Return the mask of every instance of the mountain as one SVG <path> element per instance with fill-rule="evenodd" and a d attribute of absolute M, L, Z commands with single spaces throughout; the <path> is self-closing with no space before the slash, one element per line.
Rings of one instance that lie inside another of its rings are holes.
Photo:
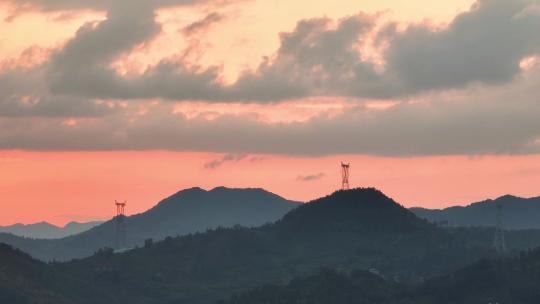
<path fill-rule="evenodd" d="M 371 269 L 382 277 L 410 283 L 420 282 L 426 278 L 450 272 L 491 254 L 489 249 L 472 246 L 465 241 L 453 237 L 444 230 L 417 217 L 408 210 L 375 189 L 356 189 L 347 191 L 338 191 L 333 194 L 299 206 L 275 223 L 253 228 L 236 227 L 214 229 L 206 232 L 177 237 L 168 237 L 160 242 L 147 242 L 145 246 L 121 253 L 115 253 L 111 250 L 103 250 L 89 258 L 54 264 L 54 270 L 72 275 L 81 280 L 91 282 L 98 288 L 107 293 L 115 294 L 117 301 L 108 303 L 154 304 L 167 303 L 183 303 L 202 304 L 211 303 L 265 284 L 283 284 L 295 278 L 316 274 L 322 267 L 344 271 L 352 269 Z"/>
<path fill-rule="evenodd" d="M 156 304 L 175 303 L 208 304 L 247 293 L 261 286 L 289 286 L 292 302 L 264 300 L 258 303 L 299 303 L 295 299 L 316 303 L 342 303 L 349 302 L 391 304 L 439 304 L 438 300 L 460 288 L 470 295 L 470 299 L 479 299 L 474 293 L 488 292 L 492 285 L 482 288 L 484 273 L 476 283 L 473 270 L 454 284 L 453 278 L 462 275 L 455 269 L 464 269 L 480 259 L 496 257 L 489 244 L 485 247 L 482 242 L 470 241 L 462 228 L 457 233 L 452 229 L 442 228 L 417 217 L 410 211 L 374 188 L 340 191 L 299 206 L 274 223 L 256 227 L 242 227 L 218 228 L 177 237 L 169 237 L 157 242 L 146 241 L 144 246 L 116 253 L 111 249 L 102 249 L 90 257 L 66 262 L 46 264 L 36 261 L 41 275 L 24 275 L 34 280 L 28 290 L 23 290 L 29 299 L 39 302 L 39 291 L 69 298 L 71 304 L 86 304 L 92 296 L 77 292 L 80 285 L 88 285 L 87 293 L 96 290 L 108 296 L 93 303 L 120 304 Z M 339 274 L 358 269 L 358 273 L 351 276 L 318 275 L 322 269 L 331 269 Z M 346 287 L 339 302 L 330 297 L 340 292 L 340 287 Z M 0 282 L 0 290 L 13 288 L 10 282 Z M 422 289 L 428 283 L 442 295 Z M 521 278 L 516 274 L 516 282 L 537 273 L 533 270 Z M 189 195 L 200 195 L 201 190 L 188 190 Z M 521 267 L 536 267 L 535 259 Z M 276 290 L 275 295 L 288 294 L 287 290 Z M 509 264 L 509 271 L 519 266 L 517 262 Z M 58 281 L 61 287 L 47 285 Z M 69 280 L 67 289 L 60 283 Z M 51 280 L 51 276 L 58 276 L 59 280 Z M 19 274 L 15 267 L 13 276 Z M 515 278 L 511 275 L 501 280 Z M 309 292 L 318 292 L 310 297 Z M 307 294 L 302 293 L 305 285 Z M 485 272 L 486 277 L 493 273 Z M 470 303 L 457 301 L 453 303 Z"/>
<path fill-rule="evenodd" d="M 149 239 L 159 240 L 169 236 L 184 235 L 197 232 L 202 232 L 212 228 L 240 225 L 248 227 L 258 226 L 275 221 L 299 204 L 261 189 L 231 189 L 223 187 L 218 187 L 208 191 L 198 188 L 194 188 L 183 190 L 161 201 L 154 207 L 143 213 L 123 218 L 126 234 L 124 247 L 142 246 Z M 56 260 L 61 261 L 89 256 L 101 248 L 107 247 L 114 248 L 116 244 L 116 235 L 117 227 L 114 219 L 79 234 L 59 239 L 49 240 L 36 240 L 18 237 L 7 234 L 0 234 L 0 241 L 21 249 L 36 258 L 46 261 Z"/>
<path fill-rule="evenodd" d="M 63 228 L 46 222 L 41 222 L 33 224 L 16 224 L 8 226 L 0 226 L 0 233 L 9 233 L 18 236 L 37 239 L 57 239 L 81 233 L 103 223 L 103 221 L 94 221 L 85 223 L 71 222 L 67 223 Z"/>
<path fill-rule="evenodd" d="M 487 200 L 471 204 L 463 207 L 459 206 L 433 210 L 421 208 L 411 208 L 411 211 L 420 217 L 436 223 L 441 223 L 452 226 L 495 226 L 496 206 L 499 203 L 502 207 L 502 219 L 505 229 L 540 229 L 540 197 L 530 198 L 522 198 L 510 195 L 506 195 L 493 200 Z"/>

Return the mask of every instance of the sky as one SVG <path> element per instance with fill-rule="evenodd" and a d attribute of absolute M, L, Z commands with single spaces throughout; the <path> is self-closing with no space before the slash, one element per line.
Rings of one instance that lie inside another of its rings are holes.
<path fill-rule="evenodd" d="M 381 0 L 377 1 L 235 0 L 0 0 L 0 217 L 0 225 L 46 221 L 62 225 L 71 220 L 82 221 L 110 218 L 115 213 L 114 200 L 128 200 L 127 214 L 143 212 L 163 198 L 185 188 L 199 186 L 208 189 L 218 186 L 263 188 L 293 200 L 308 201 L 340 188 L 340 161 L 351 162 L 350 182 L 353 187 L 377 187 L 404 205 L 437 208 L 474 202 L 507 194 L 529 197 L 540 195 L 540 169 L 540 0 L 485 0 L 471 1 Z"/>

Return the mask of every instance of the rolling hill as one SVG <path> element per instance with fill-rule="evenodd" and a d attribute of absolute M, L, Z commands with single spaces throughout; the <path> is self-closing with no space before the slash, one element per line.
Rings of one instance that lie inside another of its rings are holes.
<path fill-rule="evenodd" d="M 116 294 L 120 303 L 144 304 L 161 303 L 211 303 L 265 284 L 285 283 L 296 277 L 308 276 L 318 272 L 322 266 L 340 271 L 354 269 L 374 269 L 382 276 L 411 283 L 416 283 L 438 274 L 450 272 L 491 254 L 490 249 L 472 246 L 449 235 L 446 231 L 418 218 L 408 210 L 375 189 L 356 189 L 347 191 L 340 191 L 300 206 L 275 223 L 256 228 L 245 228 L 239 227 L 215 229 L 207 232 L 173 238 L 169 237 L 158 243 L 147 243 L 144 247 L 117 254 L 104 249 L 92 257 L 54 265 L 55 269 L 86 281 L 96 282 L 100 290 Z"/>
<path fill-rule="evenodd" d="M 16 224 L 8 226 L 0 226 L 0 233 L 9 233 L 17 236 L 36 239 L 57 239 L 81 233 L 103 223 L 103 221 L 93 221 L 84 223 L 72 222 L 67 223 L 65 226 L 61 227 L 45 222 L 41 222 L 32 224 Z"/>
<path fill-rule="evenodd" d="M 506 195 L 493 200 L 486 200 L 481 202 L 473 203 L 467 206 L 458 206 L 441 209 L 410 208 L 410 210 L 420 217 L 436 223 L 452 226 L 495 226 L 496 206 L 499 203 L 502 207 L 502 218 L 505 229 L 517 230 L 518 229 L 540 229 L 540 197 L 528 198 L 522 198 L 510 195 Z"/>
<path fill-rule="evenodd" d="M 219 187 L 208 191 L 198 188 L 194 188 L 183 190 L 163 200 L 146 212 L 125 218 L 126 239 L 127 247 L 142 246 L 147 239 L 159 240 L 169 236 L 184 235 L 197 232 L 203 232 L 208 229 L 220 227 L 231 227 L 235 225 L 250 227 L 258 226 L 278 220 L 291 209 L 297 207 L 299 203 L 286 200 L 279 196 L 261 189 L 231 189 L 223 187 Z M 116 244 L 116 228 L 115 221 L 111 220 L 79 234 L 59 239 L 50 240 L 22 238 L 7 234 L 0 234 L 0 242 L 7 243 L 28 253 L 32 256 L 41 260 L 48 261 L 54 260 L 61 261 L 89 256 L 101 248 L 107 247 L 114 248 Z"/>
<path fill-rule="evenodd" d="M 274 223 L 252 228 L 242 227 L 218 228 L 177 237 L 168 237 L 158 242 L 146 242 L 144 246 L 126 252 L 114 253 L 112 249 L 102 249 L 90 257 L 60 263 L 44 264 L 28 258 L 42 274 L 23 276 L 34 280 L 26 295 L 37 302 L 41 291 L 67 298 L 72 304 L 87 303 L 90 296 L 77 292 L 78 286 L 88 284 L 90 290 L 94 289 L 108 296 L 94 303 L 113 304 L 155 304 L 176 303 L 209 304 L 238 294 L 242 295 L 262 286 L 286 286 L 284 290 L 276 290 L 275 294 L 289 294 L 293 302 L 253 301 L 253 303 L 297 303 L 294 299 L 318 299 L 312 303 L 345 303 L 355 299 L 364 299 L 364 303 L 438 304 L 441 297 L 421 288 L 432 284 L 442 292 L 452 292 L 453 278 L 462 274 L 456 269 L 464 269 L 481 259 L 496 257 L 495 253 L 488 247 L 461 237 L 467 233 L 457 233 L 437 226 L 417 217 L 410 211 L 374 188 L 340 191 L 299 206 Z M 51 276 L 59 276 L 58 282 L 68 279 L 73 286 L 68 290 L 49 285 Z M 337 302 L 330 297 L 343 286 L 347 288 Z M 319 275 L 322 269 L 330 269 L 339 275 Z M 352 278 L 340 275 L 356 269 L 360 270 Z M 312 296 L 303 292 L 304 287 L 321 293 Z M 0 288 L 12 289 L 10 282 L 0 283 Z M 461 281 L 475 280 L 467 275 Z M 483 299 L 474 296 L 472 289 L 470 299 Z M 13 275 L 19 275 L 16 267 Z M 517 267 L 514 262 L 509 269 Z"/>

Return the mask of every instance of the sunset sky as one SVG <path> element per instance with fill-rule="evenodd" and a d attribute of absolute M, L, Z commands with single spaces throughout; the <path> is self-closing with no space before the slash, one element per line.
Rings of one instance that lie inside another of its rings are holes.
<path fill-rule="evenodd" d="M 540 196 L 540 0 L 429 1 L 425 0 L 330 0 L 318 1 L 296 0 L 0 0 L 0 225 L 46 221 L 56 224 L 110 218 L 114 212 L 114 200 L 128 200 L 127 214 L 142 212 L 177 190 L 197 186 L 208 189 L 218 186 L 261 187 L 292 200 L 310 200 L 340 187 L 340 161 L 351 162 L 351 186 L 375 186 L 406 206 L 441 207 L 459 205 L 507 194 Z"/>

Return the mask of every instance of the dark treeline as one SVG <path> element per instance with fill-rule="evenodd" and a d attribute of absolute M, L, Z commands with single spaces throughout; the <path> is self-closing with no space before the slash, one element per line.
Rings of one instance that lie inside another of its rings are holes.
<path fill-rule="evenodd" d="M 347 304 L 351 303 L 364 304 L 466 304 L 489 303 L 535 304 L 540 302 L 540 250 L 535 250 L 531 252 L 522 252 L 518 257 L 493 260 L 483 259 L 469 266 L 444 276 L 433 278 L 419 285 L 406 285 L 386 280 L 375 274 L 364 271 L 354 271 L 350 273 L 338 272 L 334 270 L 322 270 L 318 274 L 293 280 L 287 284 L 279 285 L 266 285 L 241 294 L 232 296 L 229 300 L 220 302 L 220 304 L 299 304 L 303 303 L 318 304 Z"/>

